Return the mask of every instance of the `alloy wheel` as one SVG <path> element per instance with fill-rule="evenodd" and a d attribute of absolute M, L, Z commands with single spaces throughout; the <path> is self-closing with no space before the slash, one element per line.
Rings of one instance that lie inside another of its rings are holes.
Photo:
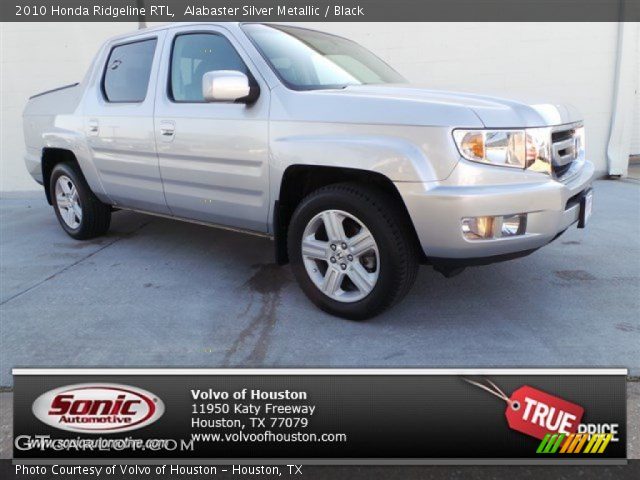
<path fill-rule="evenodd" d="M 76 229 L 81 225 L 83 213 L 77 189 L 72 180 L 67 175 L 62 175 L 56 180 L 55 187 L 56 204 L 62 219 L 67 226 L 72 229 Z"/>
<path fill-rule="evenodd" d="M 304 264 L 308 275 L 318 289 L 333 300 L 348 303 L 359 301 L 371 293 L 377 282 L 380 268 L 380 258 L 377 244 L 372 234 L 362 221 L 347 212 L 340 210 L 326 210 L 314 216 L 308 223 L 302 236 L 301 249 Z"/>

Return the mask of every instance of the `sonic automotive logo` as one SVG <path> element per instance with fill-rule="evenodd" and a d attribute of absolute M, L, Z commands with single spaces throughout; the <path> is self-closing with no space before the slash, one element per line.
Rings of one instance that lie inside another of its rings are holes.
<path fill-rule="evenodd" d="M 102 434 L 123 432 L 142 428 L 158 420 L 164 414 L 164 403 L 152 393 L 136 387 L 124 385 L 100 383 L 98 384 L 77 384 L 53 389 L 39 396 L 33 403 L 32 410 L 36 418 L 48 425 L 60 429 L 73 432 Z"/>

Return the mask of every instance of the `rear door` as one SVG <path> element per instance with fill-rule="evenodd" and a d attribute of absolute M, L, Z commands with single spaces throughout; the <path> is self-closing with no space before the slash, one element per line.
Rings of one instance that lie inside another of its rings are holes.
<path fill-rule="evenodd" d="M 268 171 L 269 160 L 268 137 L 269 89 L 246 53 L 226 29 L 214 26 L 178 27 L 167 32 L 156 99 L 155 131 L 161 173 L 167 203 L 173 215 L 196 220 L 262 232 L 266 231 L 269 206 Z M 253 77 L 260 87 L 260 95 L 257 101 L 249 105 L 241 103 L 204 102 L 202 92 L 202 75 L 213 70 L 238 70 Z"/>
<path fill-rule="evenodd" d="M 115 42 L 107 47 L 93 80 L 93 87 L 84 102 L 85 131 L 93 159 L 107 194 L 118 206 L 165 214 L 169 214 L 163 191 L 156 149 L 153 117 L 156 85 L 165 31 L 158 31 Z"/>

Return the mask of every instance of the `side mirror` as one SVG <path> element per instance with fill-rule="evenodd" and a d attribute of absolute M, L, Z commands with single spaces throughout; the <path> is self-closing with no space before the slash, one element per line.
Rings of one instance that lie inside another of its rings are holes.
<path fill-rule="evenodd" d="M 239 71 L 230 70 L 209 71 L 203 75 L 202 82 L 202 91 L 205 102 L 229 102 L 242 101 L 246 104 L 256 100 L 259 92 L 257 85 L 252 86 L 250 81 L 247 75 Z"/>

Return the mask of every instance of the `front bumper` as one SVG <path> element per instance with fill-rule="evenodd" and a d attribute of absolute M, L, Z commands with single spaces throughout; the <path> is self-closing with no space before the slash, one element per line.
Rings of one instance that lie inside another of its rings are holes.
<path fill-rule="evenodd" d="M 579 196 L 590 188 L 594 173 L 592 162 L 585 162 L 581 169 L 565 181 L 557 181 L 544 174 L 478 164 L 461 159 L 451 175 L 444 181 L 426 183 L 410 182 L 395 182 L 396 187 L 404 200 L 425 255 L 434 261 L 455 260 L 462 266 L 467 259 L 469 264 L 488 263 L 504 258 L 511 258 L 528 253 L 548 243 L 569 227 L 578 221 L 580 205 Z M 511 215 L 527 213 L 527 226 L 524 235 L 486 240 L 467 240 L 462 234 L 462 218 L 469 217 Z"/>

